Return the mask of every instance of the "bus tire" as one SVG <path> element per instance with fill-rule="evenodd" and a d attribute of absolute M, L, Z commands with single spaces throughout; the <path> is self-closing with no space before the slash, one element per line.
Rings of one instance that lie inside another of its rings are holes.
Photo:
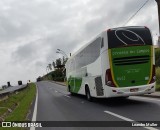
<path fill-rule="evenodd" d="M 70 86 L 68 86 L 68 92 L 71 92 Z"/>
<path fill-rule="evenodd" d="M 129 98 L 129 96 L 125 96 L 125 97 L 122 98 L 125 99 Z"/>
<path fill-rule="evenodd" d="M 87 86 L 85 90 L 86 92 L 86 97 L 88 101 L 92 101 L 92 96 L 91 98 L 89 87 Z"/>
<path fill-rule="evenodd" d="M 123 97 L 119 97 L 119 99 L 125 99 L 129 98 L 129 96 L 125 96 Z"/>
<path fill-rule="evenodd" d="M 75 93 L 71 92 L 71 88 L 72 87 L 68 86 L 68 91 L 71 93 L 69 94 L 73 96 L 74 94 Z"/>

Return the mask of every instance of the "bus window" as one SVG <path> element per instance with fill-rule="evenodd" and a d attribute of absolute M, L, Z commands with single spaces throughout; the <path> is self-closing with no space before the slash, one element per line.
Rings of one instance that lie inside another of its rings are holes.
<path fill-rule="evenodd" d="M 101 43 L 101 48 L 105 47 L 104 46 L 104 42 L 103 37 Z"/>
<path fill-rule="evenodd" d="M 109 49 L 114 48 L 126 46 L 137 45 L 152 45 L 152 41 L 151 34 L 148 28 L 121 28 L 113 30 L 115 29 L 108 31 L 108 47 Z"/>

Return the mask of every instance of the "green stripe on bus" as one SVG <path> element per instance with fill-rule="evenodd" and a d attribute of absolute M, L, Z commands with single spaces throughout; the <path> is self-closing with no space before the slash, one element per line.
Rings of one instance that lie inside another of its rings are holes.
<path fill-rule="evenodd" d="M 81 87 L 82 82 L 82 78 L 80 78 L 70 77 L 68 80 L 68 84 L 70 87 L 71 92 L 78 93 Z"/>

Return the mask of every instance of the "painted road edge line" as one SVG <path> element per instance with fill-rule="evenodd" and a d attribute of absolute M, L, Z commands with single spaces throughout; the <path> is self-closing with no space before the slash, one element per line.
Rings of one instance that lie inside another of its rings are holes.
<path fill-rule="evenodd" d="M 71 98 L 71 97 L 67 95 L 63 95 L 66 97 Z"/>
<path fill-rule="evenodd" d="M 156 98 L 143 97 L 132 96 L 128 98 L 134 98 L 147 100 L 156 101 L 160 102 L 160 100 Z"/>
<path fill-rule="evenodd" d="M 37 114 L 37 110 L 38 100 L 38 88 L 36 84 L 36 90 L 37 90 L 36 94 L 36 98 L 34 108 L 32 119 L 32 123 L 34 121 L 36 121 Z M 35 130 L 35 127 L 30 127 L 30 130 Z"/>
<path fill-rule="evenodd" d="M 103 111 L 106 113 L 119 118 L 126 121 L 131 122 L 137 122 L 133 120 L 125 117 L 112 112 L 108 111 Z M 142 127 L 147 129 L 150 130 L 160 130 L 152 127 L 151 127 Z"/>

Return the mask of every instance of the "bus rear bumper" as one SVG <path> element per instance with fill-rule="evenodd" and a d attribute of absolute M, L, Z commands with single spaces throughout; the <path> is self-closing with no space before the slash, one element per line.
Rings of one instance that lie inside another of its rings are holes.
<path fill-rule="evenodd" d="M 117 88 L 111 87 L 106 90 L 107 91 L 111 91 L 109 92 L 110 93 L 106 92 L 106 97 L 121 97 L 132 96 L 141 95 L 153 93 L 155 92 L 155 85 L 157 84 L 153 83 L 152 84 L 137 86 L 131 87 Z M 107 85 L 106 87 L 108 87 Z"/>

